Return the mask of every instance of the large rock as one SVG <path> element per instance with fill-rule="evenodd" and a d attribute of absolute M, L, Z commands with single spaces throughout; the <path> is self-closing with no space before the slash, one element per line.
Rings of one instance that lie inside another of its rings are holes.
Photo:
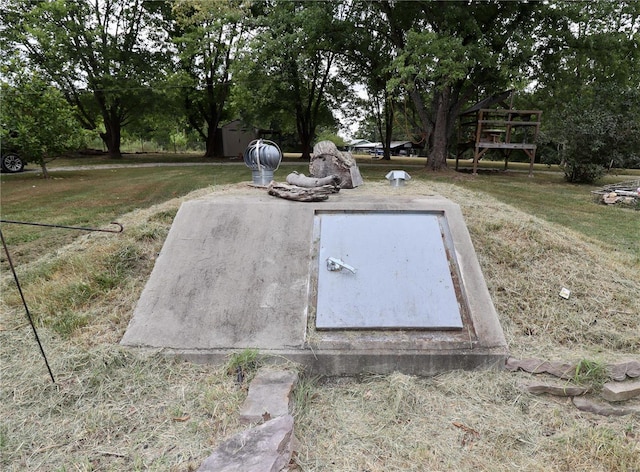
<path fill-rule="evenodd" d="M 312 177 L 321 178 L 336 174 L 340 180 L 340 187 L 348 189 L 354 188 L 362 184 L 363 181 L 355 160 L 349 152 L 340 152 L 332 141 L 320 141 L 314 147 L 312 156 L 309 167 Z"/>
<path fill-rule="evenodd" d="M 278 472 L 284 469 L 290 462 L 294 445 L 293 423 L 295 419 L 290 415 L 286 415 L 268 421 L 256 427 L 238 433 L 220 445 L 201 465 L 197 472 Z"/>

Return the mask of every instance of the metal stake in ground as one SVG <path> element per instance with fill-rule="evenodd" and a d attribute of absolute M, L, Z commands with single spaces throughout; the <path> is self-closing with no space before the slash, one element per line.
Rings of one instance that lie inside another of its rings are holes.
<path fill-rule="evenodd" d="M 112 225 L 116 225 L 120 228 L 116 230 L 92 228 L 80 227 L 76 227 L 60 225 L 49 224 L 28 222 L 15 221 L 11 220 L 4 220 L 0 219 L 0 223 L 6 223 L 26 225 L 48 227 L 55 228 L 70 229 L 87 231 L 96 232 L 121 233 L 124 228 L 120 223 L 114 222 L 109 223 Z"/>
<path fill-rule="evenodd" d="M 2 232 L 0 229 L 0 236 L 5 253 L 11 270 L 19 292 L 28 319 L 41 352 L 43 357 L 50 376 L 53 383 L 55 384 L 55 379 L 52 372 L 42 345 L 39 338 L 24 296 L 9 252 Z"/>
<path fill-rule="evenodd" d="M 49 364 L 45 353 L 34 324 L 16 272 L 2 231 L 0 230 L 0 238 L 12 273 L 28 319 L 39 347 L 52 381 L 55 385 L 55 379 Z M 5 223 L 39 226 L 97 232 L 121 233 L 124 228 L 120 223 L 115 222 L 109 223 L 120 227 L 116 230 L 99 229 L 95 228 L 76 227 L 48 224 L 15 221 L 9 220 L 0 220 L 0 222 Z"/>

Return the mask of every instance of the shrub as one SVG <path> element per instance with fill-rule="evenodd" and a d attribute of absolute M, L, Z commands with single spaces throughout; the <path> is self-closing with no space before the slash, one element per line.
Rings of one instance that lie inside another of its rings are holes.
<path fill-rule="evenodd" d="M 565 144 L 563 163 L 565 178 L 568 182 L 583 183 L 592 183 L 598 180 L 609 167 L 625 168 L 634 165 L 640 158 L 638 151 L 640 147 L 640 115 L 637 104 L 640 99 L 640 94 L 638 90 L 616 88 L 609 86 L 594 86 L 585 89 L 563 108 L 557 116 L 556 129 L 557 140 Z"/>

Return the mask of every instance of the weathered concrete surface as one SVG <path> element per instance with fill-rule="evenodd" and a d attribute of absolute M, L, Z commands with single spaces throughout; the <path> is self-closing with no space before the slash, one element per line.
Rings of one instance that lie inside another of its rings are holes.
<path fill-rule="evenodd" d="M 292 211 L 293 204 L 261 193 L 256 197 L 234 197 L 230 199 L 195 200 L 184 203 L 179 210 L 150 278 L 135 309 L 134 316 L 122 340 L 123 345 L 191 349 L 239 348 L 282 349 L 302 346 L 306 327 L 306 306 L 309 264 L 309 240 L 312 215 L 307 212 Z"/>
<path fill-rule="evenodd" d="M 480 370 L 491 369 L 498 370 L 504 367 L 506 348 L 484 348 L 474 341 L 473 348 L 456 350 L 448 348 L 444 350 L 434 348 L 406 350 L 398 349 L 392 344 L 387 344 L 383 347 L 377 343 L 367 346 L 366 338 L 360 338 L 360 333 L 350 332 L 343 336 L 353 338 L 353 349 L 327 349 L 319 343 L 308 344 L 305 349 L 282 351 L 261 350 L 266 362 L 277 364 L 282 363 L 283 359 L 304 365 L 305 373 L 312 375 L 327 375 L 331 376 L 356 375 L 365 373 L 378 374 L 386 374 L 394 372 L 401 372 L 408 375 L 423 376 L 430 376 L 454 370 Z M 165 354 L 198 363 L 222 364 L 229 358 L 230 350 L 165 350 Z M 378 349 L 370 347 L 378 345 Z"/>
<path fill-rule="evenodd" d="M 198 472 L 279 472 L 290 462 L 294 442 L 293 425 L 294 421 L 292 415 L 285 415 L 268 421 L 256 427 L 240 432 L 220 445 L 198 468 Z"/>
<path fill-rule="evenodd" d="M 263 420 L 265 416 L 272 418 L 286 415 L 290 413 L 290 396 L 298 378 L 297 372 L 277 370 L 279 371 L 261 369 L 256 375 L 252 381 L 249 387 L 248 395 L 240 410 L 240 419 L 245 422 L 250 423 L 257 422 Z"/>
<path fill-rule="evenodd" d="M 227 196 L 215 194 L 207 198 L 186 202 L 180 209 L 121 343 L 128 346 L 156 348 L 198 362 L 224 362 L 230 354 L 251 347 L 276 360 L 284 358 L 304 364 L 307 373 L 329 375 L 400 372 L 415 375 L 429 375 L 454 369 L 503 368 L 507 353 L 506 343 L 459 206 L 441 197 L 375 196 L 358 194 L 359 189 L 340 192 L 326 202 L 300 203 L 272 197 L 257 188 L 253 194 Z M 385 330 L 317 331 L 314 324 L 317 274 L 319 265 L 313 231 L 317 211 L 436 211 L 445 213 L 453 242 L 455 261 L 463 293 L 460 301 L 463 314 L 463 329 L 456 331 L 413 330 Z"/>

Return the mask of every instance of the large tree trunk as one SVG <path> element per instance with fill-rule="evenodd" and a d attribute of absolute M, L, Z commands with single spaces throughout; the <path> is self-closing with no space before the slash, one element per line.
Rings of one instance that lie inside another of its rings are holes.
<path fill-rule="evenodd" d="M 297 112 L 297 125 L 298 135 L 302 149 L 302 154 L 300 159 L 310 161 L 313 147 L 313 140 L 315 132 L 315 127 L 309 125 L 311 118 L 303 115 L 302 111 Z"/>
<path fill-rule="evenodd" d="M 116 120 L 105 119 L 104 123 L 106 131 L 100 134 L 101 137 L 108 151 L 109 157 L 112 158 L 118 159 L 122 157 L 120 146 L 121 144 L 121 129 L 120 122 Z"/>
<path fill-rule="evenodd" d="M 216 94 L 216 88 L 214 84 L 214 77 L 215 73 L 212 69 L 207 78 L 207 98 L 206 113 L 204 117 L 207 124 L 206 139 L 206 149 L 204 157 L 210 158 L 217 157 L 223 157 L 223 155 L 218 156 L 218 136 L 217 132 L 221 119 L 223 107 L 226 101 L 227 91 L 227 86 L 223 85 L 221 89 Z M 223 150 L 221 154 L 225 154 Z"/>
<path fill-rule="evenodd" d="M 432 138 L 433 128 L 433 124 L 426 109 L 424 102 L 418 90 L 414 86 L 409 92 L 410 97 L 414 105 L 420 121 L 425 146 L 425 150 L 427 150 Z"/>
<path fill-rule="evenodd" d="M 447 133 L 448 129 L 449 107 L 451 89 L 450 86 L 446 86 L 437 92 L 437 104 L 435 118 L 435 125 L 433 131 L 433 144 L 428 157 L 427 166 L 430 170 L 437 171 L 447 167 L 447 154 L 449 138 Z"/>
<path fill-rule="evenodd" d="M 205 141 L 206 147 L 204 157 L 208 158 L 219 157 L 216 155 L 217 151 L 217 136 L 216 129 L 209 129 Z"/>
<path fill-rule="evenodd" d="M 391 145 L 393 129 L 394 121 L 394 110 L 392 105 L 388 99 L 385 102 L 385 111 L 384 115 L 385 119 L 384 149 L 383 154 L 383 160 L 391 160 L 390 144 Z"/>
<path fill-rule="evenodd" d="M 108 106 L 105 96 L 103 91 L 95 91 L 94 96 L 99 106 L 103 121 L 105 131 L 99 134 L 106 147 L 110 158 L 118 159 L 122 157 L 120 148 L 121 142 L 121 123 L 119 108 L 117 102 Z"/>

